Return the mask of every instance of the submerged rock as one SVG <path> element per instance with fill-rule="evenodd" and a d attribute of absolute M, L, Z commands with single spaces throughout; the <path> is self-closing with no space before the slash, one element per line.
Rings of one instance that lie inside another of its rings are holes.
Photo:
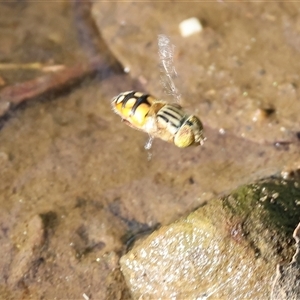
<path fill-rule="evenodd" d="M 270 287 L 277 263 L 292 257 L 291 243 L 293 230 L 300 219 L 300 211 L 299 206 L 300 190 L 297 182 L 278 179 L 268 179 L 246 186 L 241 187 L 228 196 L 211 201 L 186 217 L 174 223 L 159 229 L 121 258 L 121 268 L 134 299 L 187 299 L 267 299 L 270 295 Z"/>
<path fill-rule="evenodd" d="M 25 276 L 30 276 L 30 273 L 35 273 L 39 265 L 43 259 L 40 255 L 43 245 L 45 241 L 45 230 L 42 218 L 40 215 L 35 215 L 28 223 L 25 227 L 24 236 L 24 241 L 20 242 L 19 251 L 15 256 L 12 262 L 11 266 L 11 270 L 8 282 L 12 286 L 19 283 Z"/>

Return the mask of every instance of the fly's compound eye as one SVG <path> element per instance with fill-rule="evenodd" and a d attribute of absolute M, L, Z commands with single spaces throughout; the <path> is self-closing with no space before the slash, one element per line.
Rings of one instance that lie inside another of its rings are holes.
<path fill-rule="evenodd" d="M 200 120 L 195 116 L 189 116 L 176 133 L 174 139 L 174 144 L 178 147 L 183 148 L 188 147 L 195 144 L 203 144 L 205 139 L 203 135 L 203 126 Z"/>

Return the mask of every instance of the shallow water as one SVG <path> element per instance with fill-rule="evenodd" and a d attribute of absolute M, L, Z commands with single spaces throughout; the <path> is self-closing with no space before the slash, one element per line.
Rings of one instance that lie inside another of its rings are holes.
<path fill-rule="evenodd" d="M 3 121 L 0 137 L 1 180 L 0 184 L 1 230 L 2 249 L 9 254 L 9 259 L 0 257 L 0 268 L 4 274 L 0 282 L 4 294 L 27 293 L 33 297 L 82 297 L 83 293 L 100 299 L 109 297 L 109 287 L 122 290 L 123 280 L 115 281 L 118 255 L 125 247 L 124 238 L 159 224 L 166 224 L 191 211 L 214 196 L 227 192 L 241 184 L 259 178 L 298 168 L 300 164 L 299 131 L 299 56 L 298 7 L 292 3 L 251 3 L 198 3 L 192 6 L 186 3 L 100 3 L 92 5 L 93 16 L 108 46 L 123 65 L 130 68 L 130 74 L 88 76 L 60 93 L 47 93 L 8 112 Z M 3 64 L 14 63 L 17 67 L 9 70 L 3 66 L 0 75 L 6 86 L 44 75 L 43 71 L 30 68 L 28 64 L 39 62 L 45 65 L 62 65 L 73 66 L 86 60 L 82 39 L 77 39 L 76 30 L 78 19 L 74 18 L 73 7 L 68 3 L 24 3 L 1 3 L 0 60 Z M 181 149 L 156 139 L 149 154 L 144 148 L 147 135 L 129 128 L 111 111 L 110 99 L 118 93 L 138 87 L 159 97 L 165 96 L 161 83 L 157 50 L 157 36 L 161 33 L 167 34 L 176 46 L 174 61 L 178 74 L 175 82 L 183 97 L 183 104 L 190 112 L 198 115 L 204 123 L 207 140 L 203 147 Z M 52 226 L 44 224 L 45 240 L 36 248 L 40 250 L 27 258 L 28 265 L 19 276 L 13 275 L 17 270 L 10 265 L 16 254 L 28 247 L 26 227 L 36 215 L 51 216 Z M 178 29 L 179 22 L 196 15 L 205 27 L 200 34 L 186 38 L 180 37 Z M 264 114 L 267 109 L 275 110 L 269 115 Z M 57 293 L 50 291 L 55 284 Z M 16 279 L 6 284 L 11 276 Z M 112 282 L 106 281 L 109 276 L 113 278 Z M 118 294 L 112 294 L 117 298 L 123 298 Z M 40 264 L 34 263 L 42 257 Z M 275 142 L 282 142 L 277 148 Z"/>

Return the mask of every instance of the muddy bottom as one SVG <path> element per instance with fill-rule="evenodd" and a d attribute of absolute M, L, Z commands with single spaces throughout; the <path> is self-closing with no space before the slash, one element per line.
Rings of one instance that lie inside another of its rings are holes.
<path fill-rule="evenodd" d="M 0 225 L 1 253 L 5 254 L 0 257 L 0 294 L 3 299 L 129 299 L 129 293 L 119 267 L 119 258 L 126 250 L 128 240 L 137 234 L 147 234 L 160 225 L 168 224 L 187 214 L 215 196 L 227 193 L 241 184 L 251 182 L 258 178 L 281 174 L 287 175 L 300 167 L 299 126 L 300 45 L 299 18 L 300 8 L 292 3 L 197 3 L 192 6 L 187 3 L 94 3 L 89 6 L 82 3 L 35 3 L 26 1 L 21 3 L 0 3 L 0 113 L 2 110 L 0 137 Z M 165 92 L 161 79 L 156 36 L 166 34 L 175 46 L 174 61 L 178 75 L 174 81 L 182 96 L 181 103 L 187 111 L 198 116 L 203 121 L 206 140 L 203 146 L 180 149 L 157 138 L 148 152 L 144 148 L 148 135 L 127 127 L 111 109 L 110 99 L 121 92 L 137 89 L 174 102 Z M 119 72 L 110 67 L 108 56 L 101 56 L 95 69 L 77 69 L 78 77 L 71 68 L 80 64 L 88 66 L 95 56 L 96 42 L 102 38 L 107 48 L 129 73 Z M 180 34 L 177 24 L 190 17 L 197 17 L 203 25 L 203 31 L 184 39 Z M 61 70 L 72 70 L 54 80 Z M 89 23 L 82 17 L 83 13 L 89 14 Z M 18 89 L 20 83 L 27 83 Z"/>

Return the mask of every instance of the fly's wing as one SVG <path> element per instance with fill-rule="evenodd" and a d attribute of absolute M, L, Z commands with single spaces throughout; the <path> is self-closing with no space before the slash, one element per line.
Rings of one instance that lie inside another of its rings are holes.
<path fill-rule="evenodd" d="M 161 67 L 161 81 L 167 93 L 168 94 L 172 96 L 176 101 L 178 103 L 180 103 L 180 100 L 181 96 L 176 87 L 174 83 L 173 79 L 177 77 L 177 73 L 173 63 L 174 54 L 175 46 L 170 42 L 169 38 L 165 35 L 158 35 L 158 46 L 159 52 L 158 50 Z"/>
<path fill-rule="evenodd" d="M 177 102 L 178 106 L 181 107 L 179 104 L 181 96 L 178 91 L 172 79 L 178 76 L 177 75 L 173 62 L 175 46 L 171 44 L 169 38 L 165 35 L 158 35 L 158 52 L 160 61 L 161 77 L 161 81 L 167 94 L 171 95 L 175 100 L 174 102 Z M 148 150 L 151 148 L 154 137 L 158 137 L 164 140 L 170 141 L 171 137 L 169 132 L 164 130 L 159 131 L 159 129 L 157 126 L 157 119 L 155 118 L 156 114 L 166 103 L 163 101 L 157 101 L 152 104 L 150 111 L 149 109 L 148 120 L 146 126 L 152 122 L 152 126 L 149 126 L 151 130 L 147 129 L 143 130 L 149 133 L 149 139 L 144 148 Z M 164 132 L 169 136 L 164 137 Z"/>

